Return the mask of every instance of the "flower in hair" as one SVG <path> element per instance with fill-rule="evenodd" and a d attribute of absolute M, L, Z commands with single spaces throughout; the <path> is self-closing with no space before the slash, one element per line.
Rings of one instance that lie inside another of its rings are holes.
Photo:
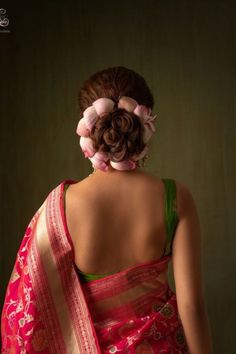
<path fill-rule="evenodd" d="M 157 115 L 152 116 L 151 113 L 151 108 L 149 108 L 143 105 L 138 105 L 133 112 L 134 114 L 138 115 L 141 119 L 143 123 L 145 131 L 144 132 L 144 136 L 143 138 L 144 142 L 148 142 L 154 132 L 156 131 L 153 121 L 155 120 Z"/>
<path fill-rule="evenodd" d="M 91 161 L 94 168 L 96 168 L 100 169 L 104 171 L 106 171 L 108 170 L 108 166 L 107 162 L 109 159 L 108 155 L 104 152 L 100 151 L 96 152 L 95 153 L 92 157 L 88 157 L 90 161 Z"/>
<path fill-rule="evenodd" d="M 79 122 L 77 128 L 77 134 L 81 136 L 89 136 L 90 133 L 92 128 L 100 115 L 100 117 L 105 114 L 111 112 L 115 104 L 115 102 L 108 98 L 100 98 L 93 102 L 92 106 L 89 106 L 83 113 L 83 117 Z"/>
<path fill-rule="evenodd" d="M 112 99 L 103 97 L 96 100 L 83 112 L 83 116 L 78 123 L 76 132 L 80 137 L 80 145 L 85 157 L 88 157 L 92 163 L 94 168 L 98 168 L 104 171 L 108 170 L 108 162 L 109 158 L 107 152 L 95 151 L 93 146 L 93 142 L 90 136 L 91 131 L 98 118 L 112 111 L 116 103 Z M 124 109 L 129 112 L 132 112 L 139 117 L 144 127 L 144 134 L 143 139 L 146 144 L 150 138 L 155 131 L 155 127 L 153 123 L 156 117 L 151 115 L 151 108 L 144 105 L 139 105 L 137 101 L 130 97 L 124 96 L 120 96 L 117 107 Z M 110 165 L 114 168 L 120 170 L 128 170 L 136 168 L 136 161 L 143 158 L 146 155 L 148 148 L 147 144 L 144 148 L 139 155 L 134 155 L 129 159 L 125 159 L 121 161 L 117 162 L 110 160 Z"/>

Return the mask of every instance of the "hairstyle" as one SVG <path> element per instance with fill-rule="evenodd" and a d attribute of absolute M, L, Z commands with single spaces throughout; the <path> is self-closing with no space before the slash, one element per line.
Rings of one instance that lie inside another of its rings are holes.
<path fill-rule="evenodd" d="M 90 137 L 96 151 L 103 151 L 109 154 L 110 160 L 117 162 L 129 157 L 134 154 L 138 154 L 144 149 L 145 145 L 143 138 L 143 131 L 144 129 L 139 117 L 133 113 L 117 107 L 117 103 L 120 96 L 128 96 L 136 100 L 139 105 L 144 105 L 153 109 L 154 103 L 153 96 L 144 78 L 134 71 L 122 66 L 108 68 L 97 72 L 90 76 L 84 83 L 78 94 L 80 114 L 82 115 L 85 109 L 92 105 L 95 100 L 104 97 L 112 99 L 116 104 L 111 112 L 106 114 L 96 121 L 91 131 Z M 139 167 L 139 161 L 137 163 Z"/>

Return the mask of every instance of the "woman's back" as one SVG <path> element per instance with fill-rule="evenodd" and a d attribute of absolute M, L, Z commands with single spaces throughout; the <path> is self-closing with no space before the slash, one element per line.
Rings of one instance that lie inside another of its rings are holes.
<path fill-rule="evenodd" d="M 212 353 L 209 331 L 209 325 L 206 313 L 201 271 L 200 232 L 200 227 L 196 207 L 191 193 L 182 183 L 169 179 L 172 189 L 172 193 L 162 179 L 141 171 L 136 170 L 128 173 L 121 172 L 105 173 L 99 171 L 78 183 L 69 185 L 65 202 L 65 210 L 68 229 L 74 245 L 75 257 L 75 263 L 79 271 L 97 276 L 87 277 L 87 281 L 98 278 L 100 274 L 104 277 L 108 273 L 116 273 L 131 267 L 160 259 L 164 254 L 169 254 L 172 258 L 178 308 L 179 313 L 189 348 L 192 353 Z"/>
<path fill-rule="evenodd" d="M 113 172 L 103 175 L 93 175 L 78 183 L 70 185 L 66 193 L 66 205 L 65 209 L 68 229 L 74 244 L 75 254 L 75 262 L 78 268 L 85 273 L 101 274 L 106 273 L 114 273 L 131 266 L 158 259 L 162 257 L 167 237 L 167 231 L 165 215 L 165 186 L 163 180 L 142 171 L 136 171 L 135 173 Z"/>

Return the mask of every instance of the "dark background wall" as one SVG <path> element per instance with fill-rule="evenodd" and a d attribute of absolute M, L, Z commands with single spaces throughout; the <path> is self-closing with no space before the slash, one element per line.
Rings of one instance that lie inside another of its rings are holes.
<path fill-rule="evenodd" d="M 91 73 L 109 66 L 124 65 L 137 71 L 144 76 L 152 89 L 156 103 L 154 109 L 158 116 L 156 135 L 152 138 L 146 170 L 159 176 L 175 178 L 188 186 L 194 195 L 201 221 L 204 277 L 207 302 L 216 354 L 236 352 L 234 333 L 235 329 L 235 264 L 236 250 L 234 225 L 235 215 L 235 182 L 236 178 L 235 157 L 236 148 L 235 85 L 235 44 L 236 26 L 234 1 L 157 1 L 145 0 L 111 2 L 107 1 L 53 1 L 41 2 L 2 2 L 0 7 L 5 8 L 10 22 L 5 33 L 0 26 L 1 102 L 1 204 L 1 305 L 18 248 L 27 224 L 49 192 L 65 178 L 84 179 L 92 170 L 91 163 L 83 158 L 75 130 L 79 119 L 77 101 L 78 88 Z"/>

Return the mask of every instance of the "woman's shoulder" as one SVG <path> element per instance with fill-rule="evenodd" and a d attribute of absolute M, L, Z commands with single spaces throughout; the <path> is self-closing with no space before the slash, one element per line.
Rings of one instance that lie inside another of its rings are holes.
<path fill-rule="evenodd" d="M 172 198 L 174 194 L 174 196 L 176 200 L 177 212 L 179 217 L 185 214 L 186 210 L 192 207 L 196 207 L 194 197 L 190 187 L 186 184 L 178 179 L 174 177 L 168 176 L 161 177 L 149 174 L 147 174 L 152 181 L 157 184 L 163 183 L 165 190 L 166 194 L 171 189 L 167 187 L 171 187 L 172 191 L 175 190 L 175 192 L 172 196 Z"/>
<path fill-rule="evenodd" d="M 128 182 L 135 186 L 135 182 L 141 186 L 143 185 L 146 192 L 157 189 L 157 191 L 164 187 L 165 189 L 164 180 L 170 180 L 174 182 L 176 190 L 177 209 L 180 215 L 183 213 L 185 209 L 194 204 L 194 198 L 190 188 L 185 183 L 174 177 L 168 176 L 161 176 L 142 170 L 136 176 L 136 181 L 132 179 Z M 89 195 L 95 196 L 95 190 L 99 191 L 100 189 L 109 188 L 109 183 L 102 183 L 101 188 L 97 188 L 97 180 L 94 184 L 90 177 L 86 177 L 85 179 L 79 180 L 75 183 L 71 183 L 66 193 L 71 200 L 78 200 L 77 196 L 80 195 L 80 200 L 84 200 L 83 195 L 87 199 Z"/>
<path fill-rule="evenodd" d="M 178 215 L 182 217 L 185 215 L 186 211 L 191 209 L 192 208 L 196 208 L 195 200 L 192 192 L 190 187 L 186 184 L 183 182 L 176 179 L 174 179 L 176 187 L 176 195 L 177 205 Z"/>

